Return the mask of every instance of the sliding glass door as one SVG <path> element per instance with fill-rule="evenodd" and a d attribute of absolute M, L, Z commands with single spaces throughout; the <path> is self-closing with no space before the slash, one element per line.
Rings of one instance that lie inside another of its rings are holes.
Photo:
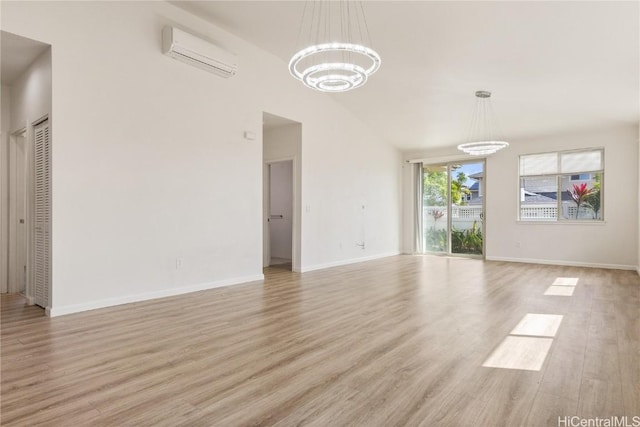
<path fill-rule="evenodd" d="M 426 253 L 455 254 L 482 256 L 484 244 L 483 230 L 485 197 L 484 190 L 484 161 L 447 163 L 423 165 L 423 205 L 422 209 L 423 219 L 423 248 Z"/>
<path fill-rule="evenodd" d="M 448 206 L 448 176 L 446 164 L 423 165 L 423 220 L 424 240 L 423 247 L 426 253 L 447 253 L 448 251 Z"/>

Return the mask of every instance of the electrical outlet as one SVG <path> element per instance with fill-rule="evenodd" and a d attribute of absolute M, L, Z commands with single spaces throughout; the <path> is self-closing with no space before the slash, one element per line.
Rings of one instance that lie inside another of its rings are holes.
<path fill-rule="evenodd" d="M 521 244 L 518 240 L 516 243 L 515 241 L 515 246 L 516 248 L 520 248 L 521 246 Z"/>
<path fill-rule="evenodd" d="M 176 259 L 176 269 L 181 269 L 183 265 L 183 258 L 179 257 L 177 258 Z"/>

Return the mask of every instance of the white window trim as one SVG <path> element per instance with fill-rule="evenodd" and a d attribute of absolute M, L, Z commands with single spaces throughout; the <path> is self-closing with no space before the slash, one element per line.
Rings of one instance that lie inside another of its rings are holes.
<path fill-rule="evenodd" d="M 536 153 L 522 154 L 518 157 L 518 176 L 517 183 L 518 187 L 517 208 L 517 217 L 516 222 L 520 224 L 592 224 L 596 225 L 601 224 L 606 224 L 604 212 L 604 175 L 605 155 L 603 147 L 595 147 L 591 148 L 553 151 Z M 561 182 L 563 176 L 569 176 L 578 174 L 600 174 L 601 191 L 600 196 L 601 200 L 600 215 L 600 219 L 584 219 L 580 220 L 572 219 L 566 219 L 561 216 L 562 206 L 562 197 Z M 556 181 L 556 218 L 543 220 L 529 219 L 521 219 L 522 208 L 521 193 L 521 179 L 524 177 L 530 178 L 545 177 L 555 177 Z M 562 172 L 562 155 L 570 153 L 588 152 L 601 151 L 601 163 L 602 169 L 598 170 L 588 170 L 573 172 Z M 556 173 L 551 173 L 535 175 L 521 175 L 521 157 L 526 156 L 541 155 L 539 154 L 556 154 L 558 163 Z"/>

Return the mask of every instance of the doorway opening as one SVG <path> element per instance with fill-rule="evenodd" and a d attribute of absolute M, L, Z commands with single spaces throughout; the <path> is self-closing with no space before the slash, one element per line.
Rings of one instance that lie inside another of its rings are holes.
<path fill-rule="evenodd" d="M 2 293 L 22 294 L 28 304 L 35 304 L 44 308 L 47 314 L 51 307 L 51 121 L 52 80 L 51 75 L 51 46 L 22 36 L 0 31 L 2 73 L 2 88 L 1 92 L 2 116 L 0 123 L 0 228 L 0 289 Z"/>
<path fill-rule="evenodd" d="M 423 230 L 423 248 L 426 253 L 482 257 L 484 253 L 485 240 L 484 231 L 484 216 L 486 199 L 484 188 L 484 173 L 485 165 L 484 161 L 471 161 L 467 162 L 455 162 L 423 165 L 422 179 L 423 197 L 422 221 L 424 225 Z"/>
<path fill-rule="evenodd" d="M 9 144 L 9 177 L 8 181 L 9 187 L 9 226 L 8 293 L 21 293 L 26 296 L 28 247 L 27 226 L 28 174 L 28 157 L 26 135 L 26 129 L 23 129 L 11 136 Z"/>
<path fill-rule="evenodd" d="M 299 272 L 301 263 L 300 253 L 301 249 L 301 229 L 300 225 L 301 205 L 301 142 L 302 132 L 300 123 L 264 112 L 263 117 L 263 260 L 263 267 L 275 266 L 279 268 Z"/>
<path fill-rule="evenodd" d="M 267 219 L 269 230 L 269 266 L 281 266 L 285 268 L 291 269 L 292 257 L 293 215 L 293 160 L 286 160 L 268 163 L 269 175 L 269 215 Z"/>

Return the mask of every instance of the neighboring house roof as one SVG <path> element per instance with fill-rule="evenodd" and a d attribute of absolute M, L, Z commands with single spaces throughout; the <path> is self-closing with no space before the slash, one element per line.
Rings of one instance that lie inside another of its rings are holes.
<path fill-rule="evenodd" d="M 525 177 L 521 178 L 526 190 L 532 193 L 539 194 L 555 193 L 557 189 L 557 180 L 555 176 L 548 177 Z M 592 188 L 594 180 L 576 180 L 574 181 L 570 181 L 569 184 L 579 184 L 586 183 Z M 568 194 L 566 190 L 563 193 L 563 200 L 567 200 Z"/>
<path fill-rule="evenodd" d="M 546 197 L 547 199 L 551 199 L 554 203 L 557 199 L 557 192 L 554 191 L 548 192 L 534 193 L 539 196 Z"/>
<path fill-rule="evenodd" d="M 555 204 L 556 203 L 556 199 L 545 195 L 526 192 L 525 195 L 525 202 L 528 203 L 551 203 Z"/>
<path fill-rule="evenodd" d="M 568 191 L 562 191 L 561 196 L 561 200 L 564 201 L 573 201 L 573 199 L 569 193 Z"/>
<path fill-rule="evenodd" d="M 557 199 L 557 194 L 554 190 L 553 192 L 546 192 L 538 193 L 551 199 L 555 202 Z M 566 190 L 561 192 L 561 200 L 564 201 L 573 201 L 573 200 L 570 194 Z"/>
<path fill-rule="evenodd" d="M 479 191 L 479 182 L 477 181 L 473 183 L 469 188 L 470 191 Z"/>
<path fill-rule="evenodd" d="M 557 192 L 548 192 L 534 193 L 527 191 L 525 193 L 525 201 L 528 203 L 556 203 L 557 197 Z M 561 191 L 561 200 L 564 202 L 568 201 L 573 202 L 573 199 L 567 191 Z"/>

